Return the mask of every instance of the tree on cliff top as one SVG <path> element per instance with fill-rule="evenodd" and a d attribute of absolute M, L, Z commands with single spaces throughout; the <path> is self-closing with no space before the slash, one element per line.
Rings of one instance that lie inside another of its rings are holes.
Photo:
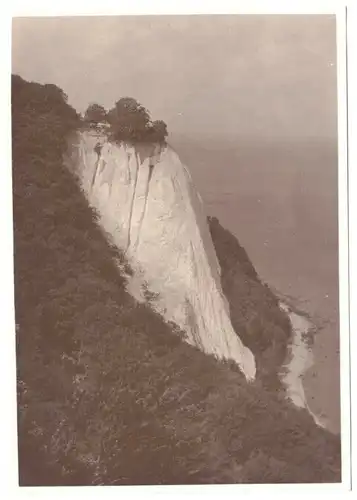
<path fill-rule="evenodd" d="M 91 103 L 88 107 L 84 115 L 84 120 L 85 122 L 97 125 L 99 123 L 106 122 L 107 120 L 107 112 L 103 106 L 96 103 Z"/>
<path fill-rule="evenodd" d="M 162 120 L 158 120 L 152 123 L 149 111 L 135 99 L 131 97 L 123 97 L 115 103 L 114 107 L 108 112 L 108 120 L 111 126 L 111 134 L 114 141 L 145 142 L 163 142 L 167 134 L 167 126 Z"/>
<path fill-rule="evenodd" d="M 133 98 L 125 97 L 117 101 L 113 109 L 109 113 L 109 119 L 112 130 L 112 135 L 115 140 L 127 140 L 140 141 L 145 137 L 150 121 L 149 111 Z"/>

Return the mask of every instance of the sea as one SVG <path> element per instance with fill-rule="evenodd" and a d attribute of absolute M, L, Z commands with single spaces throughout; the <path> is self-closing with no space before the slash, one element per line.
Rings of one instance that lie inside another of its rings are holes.
<path fill-rule="evenodd" d="M 208 214 L 217 216 L 222 225 L 231 231 L 245 248 L 262 280 L 268 284 L 280 297 L 284 297 L 310 319 L 315 331 L 312 348 L 313 362 L 302 379 L 308 405 L 331 432 L 340 433 L 340 375 L 339 352 L 339 286 L 338 263 L 338 158 L 337 141 L 330 140 L 292 139 L 231 138 L 174 136 L 170 142 L 190 171 L 197 188 L 203 199 Z"/>

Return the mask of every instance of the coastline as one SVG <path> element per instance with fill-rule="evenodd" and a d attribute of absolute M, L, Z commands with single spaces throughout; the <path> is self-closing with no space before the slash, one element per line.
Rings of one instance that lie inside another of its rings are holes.
<path fill-rule="evenodd" d="M 314 366 L 314 357 L 311 346 L 312 333 L 315 328 L 308 315 L 294 308 L 283 301 L 279 299 L 279 307 L 288 314 L 292 327 L 292 336 L 291 341 L 288 346 L 288 356 L 282 367 L 280 374 L 280 378 L 286 389 L 287 396 L 295 406 L 306 409 L 312 417 L 317 425 L 328 430 L 328 423 L 327 419 L 313 411 L 307 401 L 306 393 L 306 389 L 304 385 L 304 375 Z"/>

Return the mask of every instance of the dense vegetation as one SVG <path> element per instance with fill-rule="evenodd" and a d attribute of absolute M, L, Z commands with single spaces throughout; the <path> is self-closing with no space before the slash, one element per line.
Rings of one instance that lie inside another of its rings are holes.
<path fill-rule="evenodd" d="M 255 354 L 258 375 L 267 387 L 273 388 L 280 386 L 277 374 L 277 367 L 281 366 L 286 356 L 287 346 L 291 333 L 291 326 L 287 316 L 279 307 L 277 298 L 266 284 L 262 284 L 247 254 L 233 235 L 221 226 L 217 218 L 209 216 L 208 221 L 211 234 L 221 268 L 221 275 L 222 287 L 229 304 L 232 323 L 235 330 L 243 341 Z"/>
<path fill-rule="evenodd" d="M 161 120 L 152 121 L 148 110 L 135 99 L 130 97 L 123 97 L 117 101 L 111 109 L 107 112 L 103 106 L 95 103 L 89 105 L 84 115 L 84 123 L 96 127 L 102 123 L 107 123 L 109 127 L 109 139 L 118 142 L 124 141 L 134 143 L 164 143 L 168 134 L 165 122 Z"/>
<path fill-rule="evenodd" d="M 13 77 L 13 167 L 18 399 L 18 410 L 20 485 L 242 483 L 340 481 L 340 456 L 339 439 L 316 427 L 307 412 L 294 409 L 279 391 L 267 389 L 260 378 L 250 385 L 233 365 L 220 362 L 183 342 L 179 332 L 151 310 L 148 304 L 139 304 L 125 291 L 125 282 L 114 263 L 116 259 L 126 264 L 120 252 L 108 244 L 98 225 L 95 212 L 90 209 L 82 193 L 62 161 L 67 136 L 76 124 L 77 114 L 67 105 L 65 96 L 52 87 L 54 99 L 48 112 L 48 86 L 28 83 Z M 265 299 L 272 304 L 271 292 L 263 292 L 252 266 L 236 240 L 222 229 L 216 221 L 211 221 L 211 228 L 223 270 L 223 286 L 244 300 L 241 304 L 230 303 L 235 324 L 243 325 L 255 307 L 258 318 L 268 318 L 268 312 L 262 310 Z M 257 355 L 260 348 L 259 329 L 249 338 L 249 327 L 243 333 Z M 239 275 L 253 291 L 248 298 L 238 285 Z M 281 317 L 271 322 L 284 326 Z M 236 269 L 232 276 L 228 273 L 231 265 Z"/>

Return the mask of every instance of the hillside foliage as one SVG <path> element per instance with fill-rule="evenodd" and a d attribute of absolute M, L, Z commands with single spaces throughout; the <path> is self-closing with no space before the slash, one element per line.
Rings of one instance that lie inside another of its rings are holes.
<path fill-rule="evenodd" d="M 291 324 L 286 314 L 280 309 L 278 300 L 267 285 L 262 283 L 244 249 L 230 232 L 222 227 L 216 217 L 208 217 L 208 222 L 221 270 L 222 289 L 229 302 L 231 320 L 234 328 L 244 343 L 255 354 L 258 376 L 270 388 L 279 388 L 279 380 L 277 374 L 277 367 L 281 366 L 287 356 L 287 344 L 291 338 Z"/>
<path fill-rule="evenodd" d="M 125 265 L 124 255 L 109 244 L 97 223 L 97 215 L 88 205 L 79 187 L 62 161 L 69 135 L 76 126 L 78 117 L 57 87 L 28 83 L 16 76 L 12 79 L 15 276 L 16 300 L 19 462 L 19 480 L 22 485 L 138 484 L 329 482 L 340 481 L 340 444 L 338 438 L 315 426 L 311 417 L 286 401 L 282 391 L 266 387 L 261 377 L 249 385 L 234 364 L 218 361 L 183 342 L 181 333 L 172 325 L 168 324 L 146 304 L 139 304 L 127 293 L 124 279 L 115 264 L 116 260 Z M 270 318 L 268 310 L 275 300 L 259 281 L 252 266 L 236 240 L 213 220 L 211 229 L 223 271 L 223 285 L 227 293 L 233 289 L 230 305 L 234 323 L 257 356 L 263 344 L 271 344 L 269 333 L 278 323 L 285 334 L 273 332 L 274 342 L 286 346 L 285 320 L 275 311 Z M 271 329 L 255 328 L 252 336 L 246 322 L 253 322 L 253 309 L 259 322 L 271 321 Z M 239 285 L 239 280 L 247 280 L 247 285 Z"/>

